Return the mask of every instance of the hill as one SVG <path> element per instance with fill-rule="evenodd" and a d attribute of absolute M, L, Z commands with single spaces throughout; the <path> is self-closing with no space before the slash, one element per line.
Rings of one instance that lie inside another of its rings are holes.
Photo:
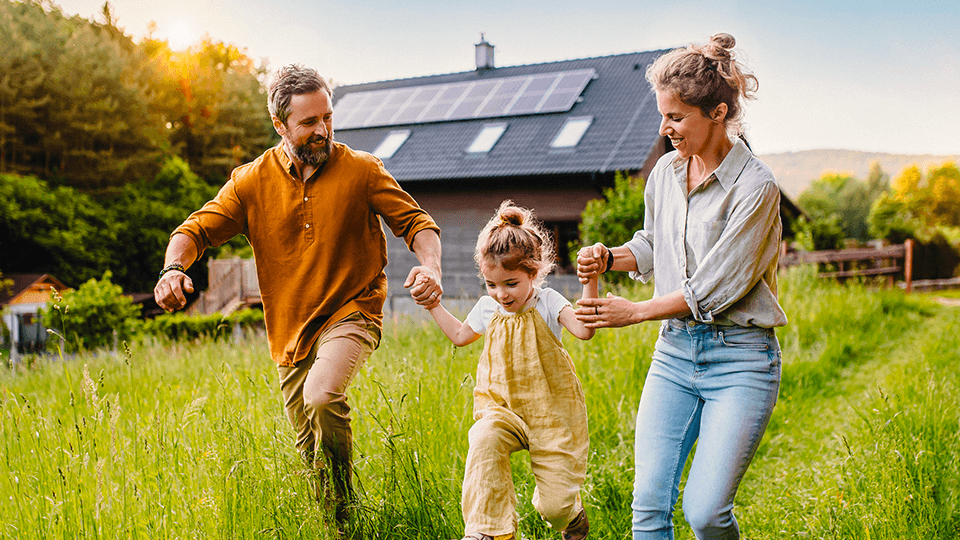
<path fill-rule="evenodd" d="M 761 155 L 759 158 L 771 167 L 783 191 L 795 200 L 814 180 L 820 178 L 826 171 L 843 172 L 848 173 L 860 179 L 866 179 L 872 163 L 878 161 L 883 171 L 892 178 L 896 177 L 907 167 L 917 165 L 924 171 L 933 166 L 939 166 L 948 161 L 960 164 L 960 154 L 943 156 L 876 153 L 844 150 L 834 150 L 823 149 Z"/>

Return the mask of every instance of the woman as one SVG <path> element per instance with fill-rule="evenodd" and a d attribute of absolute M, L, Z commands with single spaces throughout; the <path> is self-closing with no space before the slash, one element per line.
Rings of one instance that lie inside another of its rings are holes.
<path fill-rule="evenodd" d="M 578 255 L 578 273 L 582 281 L 610 270 L 626 271 L 644 283 L 656 276 L 654 298 L 636 303 L 608 294 L 606 298 L 580 300 L 576 314 L 590 328 L 620 327 L 651 320 L 663 320 L 644 386 L 636 420 L 636 475 L 633 504 L 633 539 L 673 538 L 672 517 L 684 465 L 695 441 L 700 439 L 686 485 L 683 506 L 684 515 L 699 540 L 740 538 L 732 508 L 738 486 L 756 451 L 776 402 L 780 377 L 780 348 L 773 329 L 788 322 L 778 303 L 776 277 L 781 230 L 778 187 L 769 168 L 753 156 L 739 135 L 742 101 L 753 97 L 758 82 L 733 58 L 734 37 L 719 33 L 706 45 L 676 49 L 659 58 L 647 71 L 662 118 L 660 134 L 670 138 L 675 150 L 659 159 L 645 187 L 645 227 L 623 246 L 611 248 L 599 244 L 583 248 Z"/>

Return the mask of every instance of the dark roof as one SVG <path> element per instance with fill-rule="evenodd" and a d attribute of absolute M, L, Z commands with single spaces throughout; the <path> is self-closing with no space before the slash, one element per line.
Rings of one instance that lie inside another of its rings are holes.
<path fill-rule="evenodd" d="M 411 129 L 410 137 L 391 158 L 383 160 L 390 173 L 400 181 L 527 176 L 590 173 L 641 169 L 658 140 L 659 118 L 655 96 L 645 78 L 647 66 L 665 51 L 661 50 L 475 71 L 336 87 L 334 91 L 334 104 L 345 95 L 354 92 L 400 88 L 585 69 L 594 69 L 597 77 L 588 83 L 577 103 L 567 112 L 476 119 L 396 126 L 336 130 L 335 139 L 355 149 L 372 152 L 391 130 Z M 593 122 L 578 144 L 574 148 L 552 149 L 550 144 L 568 117 L 592 116 Z M 486 123 L 507 122 L 507 130 L 489 153 L 471 156 L 465 151 Z"/>
<path fill-rule="evenodd" d="M 37 273 L 35 274 L 20 274 L 0 275 L 0 282 L 8 279 L 13 282 L 11 287 L 4 287 L 0 286 L 0 305 L 4 305 L 15 299 L 21 294 L 36 284 L 45 280 L 49 280 L 58 290 L 64 290 L 66 287 L 58 280 L 49 274 Z"/>

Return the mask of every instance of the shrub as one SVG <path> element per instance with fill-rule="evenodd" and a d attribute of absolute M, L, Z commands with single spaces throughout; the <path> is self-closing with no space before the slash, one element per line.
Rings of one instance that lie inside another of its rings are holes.
<path fill-rule="evenodd" d="M 798 219 L 797 226 L 796 241 L 803 249 L 809 251 L 830 250 L 839 249 L 843 242 L 845 234 L 841 225 L 839 216 L 833 214 L 828 216 L 814 219 L 810 221 L 803 217 Z"/>
<path fill-rule="evenodd" d="M 245 309 L 234 313 L 226 317 L 219 313 L 215 313 L 204 315 L 187 315 L 183 313 L 177 313 L 162 315 L 143 323 L 142 330 L 144 334 L 173 341 L 189 341 L 199 339 L 208 339 L 219 340 L 232 336 L 236 326 L 244 328 L 258 328 L 263 326 L 263 312 L 255 309 Z"/>
<path fill-rule="evenodd" d="M 621 246 L 631 239 L 635 231 L 642 229 L 644 221 L 644 179 L 639 176 L 629 177 L 618 171 L 615 176 L 615 184 L 613 188 L 608 188 L 603 191 L 604 199 L 595 199 L 588 202 L 582 214 L 582 219 L 579 228 L 580 236 L 579 243 L 572 243 L 568 246 L 572 261 L 576 261 L 576 253 L 581 247 L 600 242 L 609 247 Z M 618 273 L 604 276 L 604 280 L 623 281 L 628 280 L 627 273 Z"/>
<path fill-rule="evenodd" d="M 907 238 L 915 238 L 920 225 L 909 205 L 896 197 L 892 192 L 883 195 L 873 203 L 868 218 L 869 232 L 873 237 L 886 239 L 895 244 L 903 243 Z"/>
<path fill-rule="evenodd" d="M 106 271 L 101 280 L 90 279 L 76 290 L 68 290 L 61 293 L 55 292 L 54 301 L 49 308 L 40 310 L 44 326 L 60 333 L 66 344 L 66 352 L 74 352 L 115 346 L 115 341 L 127 340 L 133 335 L 140 309 L 129 297 L 124 296 L 121 286 L 111 283 L 112 272 Z"/>

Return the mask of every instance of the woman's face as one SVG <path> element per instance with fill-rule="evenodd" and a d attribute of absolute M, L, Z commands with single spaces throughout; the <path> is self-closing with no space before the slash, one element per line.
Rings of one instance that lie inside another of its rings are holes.
<path fill-rule="evenodd" d="M 713 113 L 718 119 L 705 117 L 698 107 L 691 106 L 681 101 L 674 93 L 657 91 L 656 95 L 658 108 L 662 118 L 659 131 L 660 135 L 668 137 L 681 157 L 688 158 L 695 155 L 702 156 L 719 145 L 727 138 L 725 125 L 722 121 L 727 108 L 722 103 Z"/>

